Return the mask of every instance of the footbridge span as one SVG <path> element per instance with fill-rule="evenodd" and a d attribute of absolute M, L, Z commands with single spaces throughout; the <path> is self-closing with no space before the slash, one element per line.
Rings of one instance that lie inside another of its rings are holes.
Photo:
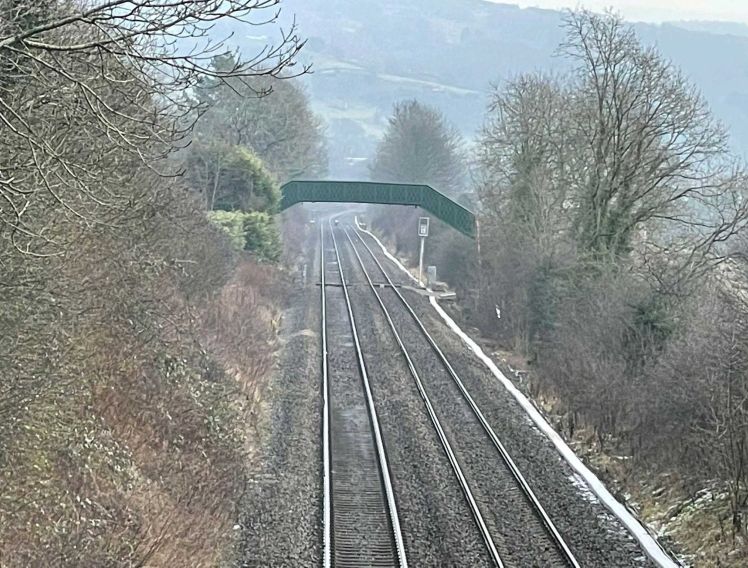
<path fill-rule="evenodd" d="M 427 185 L 404 184 L 350 181 L 295 181 L 287 182 L 282 188 L 281 211 L 298 203 L 310 202 L 365 203 L 416 206 L 422 208 L 452 227 L 471 238 L 476 238 L 477 228 L 475 215 L 468 209 L 436 190 Z"/>

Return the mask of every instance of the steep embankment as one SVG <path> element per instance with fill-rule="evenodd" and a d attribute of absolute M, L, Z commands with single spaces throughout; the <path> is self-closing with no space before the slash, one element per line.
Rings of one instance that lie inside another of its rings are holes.
<path fill-rule="evenodd" d="M 14 249 L 0 249 L 4 270 L 0 303 L 0 365 L 3 374 L 0 467 L 3 488 L 0 497 L 0 563 L 4 566 L 217 566 L 233 555 L 238 503 L 245 487 L 248 453 L 253 448 L 251 425 L 272 364 L 280 293 L 278 269 L 235 256 L 226 240 L 181 191 L 162 191 L 149 207 L 137 206 L 141 214 L 120 229 L 109 228 L 76 235 L 76 252 L 44 259 L 29 257 Z"/>

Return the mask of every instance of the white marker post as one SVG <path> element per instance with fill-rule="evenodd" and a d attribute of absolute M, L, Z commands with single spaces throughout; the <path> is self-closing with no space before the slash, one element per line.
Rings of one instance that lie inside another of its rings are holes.
<path fill-rule="evenodd" d="M 419 283 L 423 285 L 422 276 L 423 270 L 423 266 L 424 248 L 425 240 L 429 233 L 429 223 L 430 219 L 427 217 L 420 217 L 418 223 L 418 234 L 420 238 L 419 268 Z"/>

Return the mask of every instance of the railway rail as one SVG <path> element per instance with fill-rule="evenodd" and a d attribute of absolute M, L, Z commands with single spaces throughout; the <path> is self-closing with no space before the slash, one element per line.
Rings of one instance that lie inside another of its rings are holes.
<path fill-rule="evenodd" d="M 333 259 L 326 260 L 325 227 L 320 223 L 322 372 L 323 382 L 323 567 L 394 567 L 407 568 L 408 564 L 389 470 L 389 466 L 360 343 L 337 242 L 330 222 L 330 229 Z M 328 268 L 332 264 L 337 265 L 337 272 L 327 276 Z"/>
<path fill-rule="evenodd" d="M 489 555 L 496 566 L 567 566 L 579 568 L 580 564 L 546 512 L 536 495 L 449 361 L 360 233 L 354 229 L 355 241 L 348 228 L 339 228 L 346 236 L 349 247 L 394 336 L 425 405 L 426 409 L 485 544 Z M 475 455 L 483 455 L 483 465 L 489 460 L 496 469 L 491 471 L 497 481 L 491 488 L 502 487 L 502 494 L 510 499 L 512 510 L 496 510 L 491 491 L 473 482 L 479 473 L 470 463 Z M 464 429 L 446 424 L 440 418 L 432 399 L 441 397 L 448 388 L 458 391 L 447 395 L 460 397 L 465 406 L 464 416 L 469 416 Z M 540 556 L 528 565 L 527 552 L 530 548 L 540 551 Z M 385 281 L 375 284 L 367 263 L 383 277 Z M 441 370 L 426 366 L 424 357 L 437 360 Z M 416 337 L 429 346 L 416 350 L 412 339 Z M 338 266 L 343 279 L 343 269 L 336 243 Z M 517 542 L 516 535 L 524 531 L 527 537 Z M 522 527 L 510 527 L 514 518 Z M 366 251 L 363 258 L 359 250 L 361 244 Z M 427 386 L 424 380 L 427 375 L 432 384 Z M 336 230 L 330 225 L 333 238 Z M 445 384 L 451 380 L 451 388 Z"/>

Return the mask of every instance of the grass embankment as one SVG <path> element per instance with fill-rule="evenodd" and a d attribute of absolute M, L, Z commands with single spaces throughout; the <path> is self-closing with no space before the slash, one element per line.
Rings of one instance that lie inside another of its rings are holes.
<path fill-rule="evenodd" d="M 234 253 L 226 238 L 206 220 L 203 212 L 188 205 L 129 224 L 125 230 L 78 234 L 74 253 L 42 259 L 25 257 L 15 250 L 0 250 L 9 275 L 0 303 L 0 366 L 5 380 L 0 392 L 0 561 L 2 567 L 55 566 L 218 566 L 231 560 L 252 439 L 250 433 L 255 407 L 272 364 L 280 293 L 278 268 Z"/>

